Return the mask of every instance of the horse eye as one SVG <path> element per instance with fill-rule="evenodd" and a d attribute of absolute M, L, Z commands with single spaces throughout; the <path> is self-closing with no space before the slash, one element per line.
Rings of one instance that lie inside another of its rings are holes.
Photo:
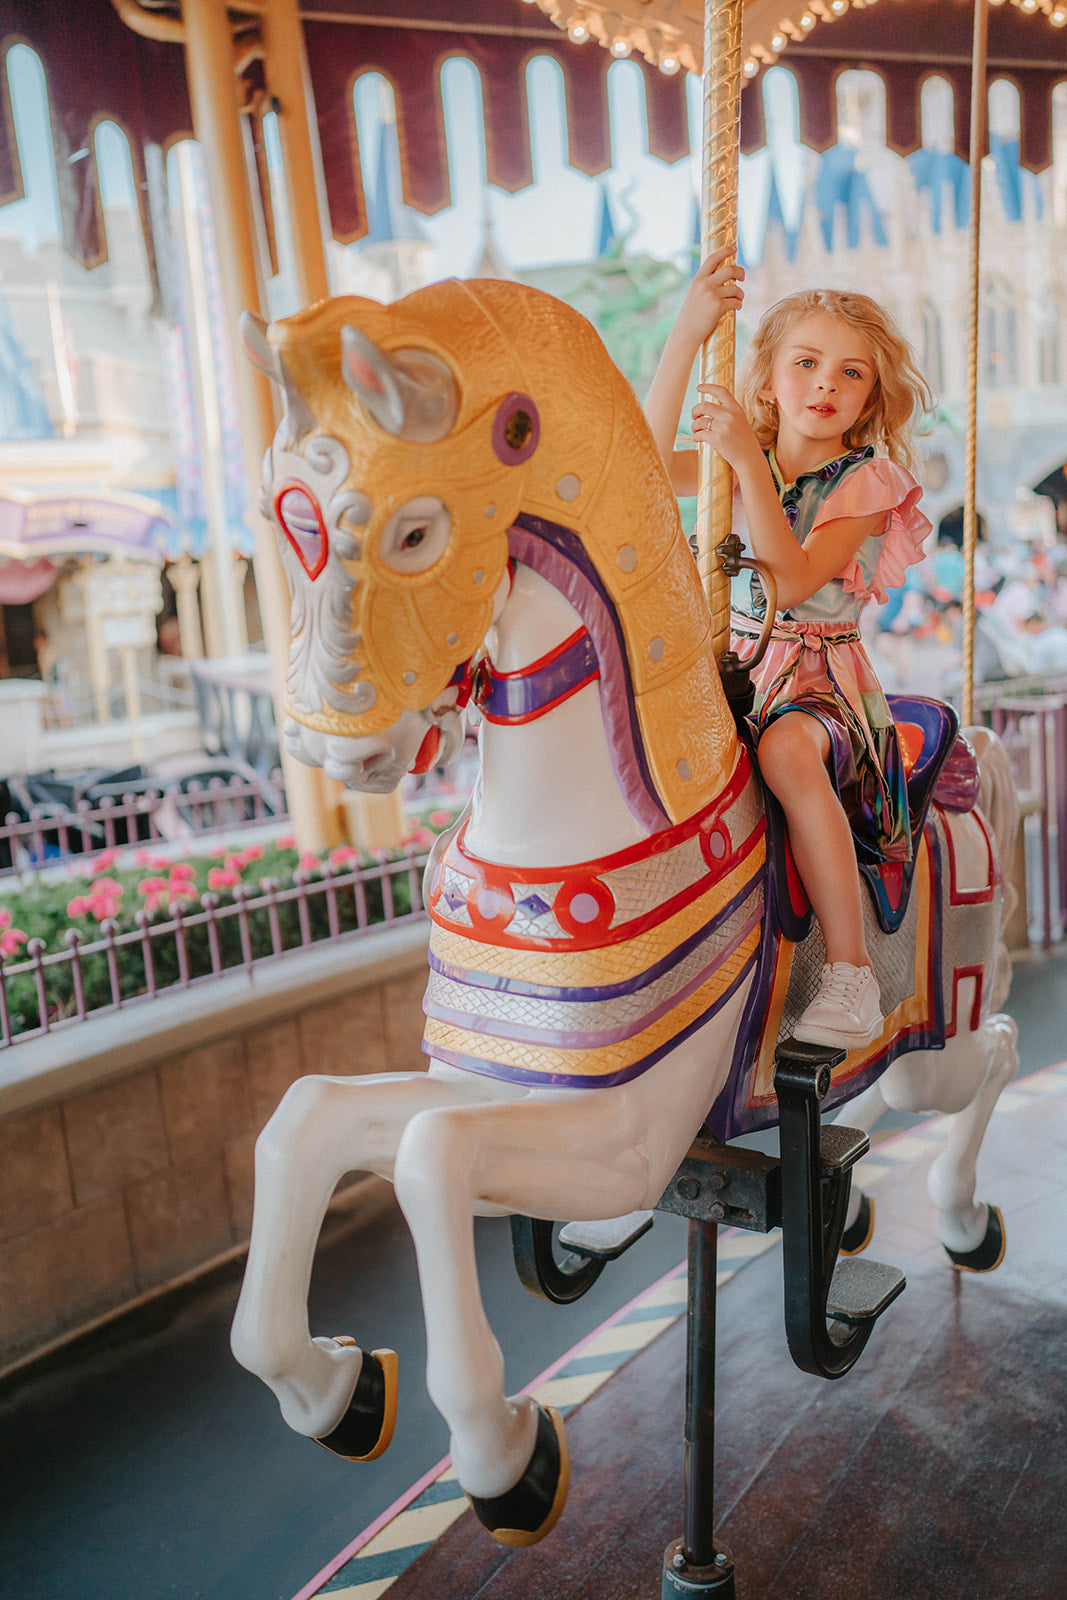
<path fill-rule="evenodd" d="M 402 542 L 404 549 L 412 549 L 421 544 L 426 536 L 427 530 L 424 525 L 413 529 L 406 535 Z"/>

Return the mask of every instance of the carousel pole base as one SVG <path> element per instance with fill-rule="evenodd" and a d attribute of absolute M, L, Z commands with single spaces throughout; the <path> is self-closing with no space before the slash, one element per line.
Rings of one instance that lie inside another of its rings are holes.
<path fill-rule="evenodd" d="M 716 1552 L 713 1564 L 700 1567 L 690 1565 L 685 1554 L 682 1539 L 676 1539 L 665 1550 L 662 1578 L 661 1600 L 677 1600 L 684 1596 L 714 1596 L 718 1600 L 736 1600 L 736 1594 L 733 1564 L 728 1550 L 722 1548 Z"/>

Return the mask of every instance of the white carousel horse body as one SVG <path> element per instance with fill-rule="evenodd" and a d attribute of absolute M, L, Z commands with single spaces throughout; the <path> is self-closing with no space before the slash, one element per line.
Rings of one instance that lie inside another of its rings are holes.
<path fill-rule="evenodd" d="M 544 874 L 640 852 L 641 843 L 711 813 L 733 783 L 745 840 L 761 812 L 751 778 L 738 790 L 745 759 L 717 680 L 705 606 L 664 474 L 633 397 L 580 317 L 518 285 L 437 285 L 392 308 L 329 301 L 252 340 L 253 359 L 284 384 L 288 409 L 265 469 L 295 604 L 289 749 L 355 787 L 392 788 L 431 736 L 453 751 L 459 741 L 456 676 L 485 639 L 495 673 L 521 673 L 585 626 L 596 645 L 601 676 L 527 721 L 485 722 L 466 847 L 484 863 Z M 462 1047 L 418 1073 L 300 1079 L 287 1093 L 257 1143 L 254 1221 L 247 1270 L 232 1333 L 236 1358 L 271 1386 L 290 1427 L 321 1439 L 345 1416 L 365 1359 L 357 1347 L 310 1334 L 306 1300 L 319 1228 L 337 1179 L 354 1169 L 391 1179 L 415 1241 L 427 1328 L 429 1393 L 448 1423 L 457 1478 L 472 1497 L 500 1497 L 524 1477 L 539 1424 L 533 1401 L 505 1393 L 502 1355 L 480 1302 L 472 1218 L 509 1211 L 554 1220 L 607 1219 L 655 1205 L 727 1080 L 754 969 L 763 875 L 741 860 L 729 887 L 733 968 L 712 1003 L 692 996 L 719 958 L 697 945 L 697 976 L 668 974 L 693 1021 L 607 1081 L 579 1088 L 464 1067 Z M 886 1104 L 958 1111 L 960 1130 L 940 1160 L 935 1197 L 943 1239 L 955 1249 L 981 1238 L 984 1208 L 975 1204 L 973 1158 L 993 1102 L 1014 1063 L 1011 1022 L 989 1016 L 989 988 L 973 1016 L 963 978 L 959 1030 L 946 1049 L 903 1057 L 844 1116 L 873 1120 Z M 980 873 L 979 824 L 968 816 L 946 818 L 962 883 Z M 999 957 L 994 913 L 987 914 L 980 948 L 958 922 L 968 970 L 993 969 Z M 410 398 L 423 367 L 415 303 L 431 310 L 426 404 Z M 401 320 L 395 361 L 345 324 L 349 316 L 388 338 L 392 315 Z M 729 831 L 700 835 L 705 874 L 732 844 Z M 520 512 L 546 520 L 547 543 L 524 523 L 508 578 L 508 543 Z M 630 692 L 628 720 L 619 718 L 620 657 Z M 505 339 L 527 319 L 522 362 Z M 375 640 L 363 635 L 376 625 L 396 659 L 395 671 Z M 656 849 L 640 867 L 650 878 L 669 855 Z"/>
<path fill-rule="evenodd" d="M 631 1082 L 596 1090 L 521 1088 L 431 1060 L 428 1073 L 301 1079 L 289 1089 L 257 1145 L 255 1215 L 248 1264 L 233 1333 L 234 1353 L 273 1388 L 289 1426 L 309 1436 L 327 1435 L 344 1412 L 359 1374 L 360 1350 L 309 1335 L 306 1307 L 314 1250 L 329 1197 L 344 1172 L 365 1169 L 392 1181 L 415 1242 L 426 1319 L 429 1393 L 449 1425 L 457 1476 L 470 1494 L 493 1497 L 513 1485 L 531 1458 L 536 1417 L 533 1401 L 504 1395 L 502 1357 L 483 1311 L 474 1257 L 473 1216 L 515 1212 L 560 1220 L 610 1218 L 655 1206 L 721 1088 L 748 985 L 712 1021 Z M 572 862 L 602 857 L 646 837 L 617 794 L 595 682 L 541 719 L 515 729 L 481 725 L 482 775 L 467 840 L 485 858 Z M 496 663 L 505 671 L 525 666 L 572 634 L 579 620 L 572 607 L 538 575 L 521 567 L 495 625 Z"/>

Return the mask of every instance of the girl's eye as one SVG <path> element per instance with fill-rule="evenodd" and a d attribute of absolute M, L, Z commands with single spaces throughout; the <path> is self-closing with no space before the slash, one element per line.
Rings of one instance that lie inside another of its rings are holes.
<path fill-rule="evenodd" d="M 849 368 L 845 370 L 845 375 L 850 378 L 855 379 L 859 379 L 863 376 L 857 369 Z"/>
<path fill-rule="evenodd" d="M 814 362 L 812 358 L 800 358 L 798 364 L 802 367 L 809 367 L 814 366 Z"/>

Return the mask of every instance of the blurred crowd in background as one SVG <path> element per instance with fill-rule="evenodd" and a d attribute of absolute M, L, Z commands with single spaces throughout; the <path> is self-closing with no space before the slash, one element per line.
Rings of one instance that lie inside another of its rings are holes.
<path fill-rule="evenodd" d="M 979 683 L 1018 678 L 1067 676 L 1067 543 L 1034 540 L 995 550 L 980 540 L 975 557 L 975 681 Z M 909 570 L 905 585 L 891 593 L 884 606 L 869 605 L 862 619 L 866 644 L 887 689 L 931 693 L 953 699 L 959 683 L 963 627 L 964 556 L 956 541 L 943 534 L 921 562 Z"/>

